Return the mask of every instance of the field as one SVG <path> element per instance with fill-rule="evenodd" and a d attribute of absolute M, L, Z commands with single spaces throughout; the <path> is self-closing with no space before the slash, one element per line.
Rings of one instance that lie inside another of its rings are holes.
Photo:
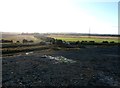
<path fill-rule="evenodd" d="M 14 34 L 9 35 L 11 34 L 2 34 L 2 39 L 9 40 L 18 41 L 22 42 L 23 39 L 32 40 L 35 42 L 33 43 L 37 43 L 41 41 L 43 41 L 37 38 L 32 35 L 26 35 Z"/>
<path fill-rule="evenodd" d="M 116 87 L 120 87 L 120 69 L 119 71 L 120 66 L 119 64 L 120 62 L 119 57 L 120 59 L 120 54 L 119 52 L 120 48 L 119 44 L 115 44 L 91 45 L 84 45 L 83 43 L 82 47 L 78 47 L 78 45 L 74 45 L 77 47 L 66 47 L 60 46 L 57 44 L 52 44 L 40 45 L 39 42 L 42 41 L 39 36 L 37 37 L 32 36 L 34 35 L 4 35 L 3 38 L 17 41 L 18 40 L 22 41 L 22 39 L 25 39 L 37 41 L 34 43 L 17 43 L 1 44 L 4 45 L 0 49 L 2 51 L 2 55 L 0 55 L 1 58 L 2 56 L 2 84 L 3 88 L 14 88 L 19 87 L 23 88 L 40 87 L 66 87 L 71 88 L 75 87 L 88 86 L 88 87 L 93 86 L 99 86 Z M 100 43 L 103 41 L 107 41 L 109 42 L 113 41 L 117 43 L 119 38 L 115 37 L 101 36 L 75 36 L 61 35 L 63 36 L 55 35 L 47 35 L 45 36 L 50 37 L 67 41 L 94 41 Z"/>
<path fill-rule="evenodd" d="M 94 41 L 98 43 L 101 43 L 102 41 L 106 41 L 110 42 L 115 41 L 113 42 L 118 43 L 119 42 L 118 37 L 112 37 L 98 36 L 64 36 L 66 35 L 61 36 L 51 35 L 53 36 L 49 36 L 55 38 L 56 39 L 60 39 L 66 41 Z"/>
<path fill-rule="evenodd" d="M 52 87 L 61 87 L 61 86 L 73 88 L 73 87 L 88 86 L 88 87 L 92 86 L 96 86 L 119 87 L 120 85 L 120 69 L 119 71 L 120 66 L 119 63 L 120 63 L 118 51 L 118 47 L 117 46 L 95 47 L 91 46 L 93 47 L 80 48 L 82 49 L 74 50 L 50 50 L 52 49 L 27 52 L 23 52 L 15 54 L 12 54 L 8 56 L 3 56 L 2 63 L 2 76 L 3 82 L 2 80 L 3 87 L 7 88 L 20 87 L 26 87 L 24 88 L 31 87 L 45 87 L 43 86 Z"/>

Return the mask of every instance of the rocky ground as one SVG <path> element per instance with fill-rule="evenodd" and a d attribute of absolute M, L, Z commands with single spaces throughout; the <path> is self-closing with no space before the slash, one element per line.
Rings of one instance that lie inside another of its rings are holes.
<path fill-rule="evenodd" d="M 21 53 L 16 54 L 7 56 L 3 56 L 2 61 L 2 83 L 3 87 L 8 88 L 20 87 L 25 88 L 49 86 L 55 87 L 66 86 L 71 86 L 69 87 L 78 86 L 115 86 L 120 87 L 120 72 L 119 68 L 120 68 L 119 62 L 120 64 L 119 55 L 119 47 L 115 46 L 111 46 L 107 47 L 91 47 L 83 48 L 75 50 L 46 50 L 29 52 Z"/>

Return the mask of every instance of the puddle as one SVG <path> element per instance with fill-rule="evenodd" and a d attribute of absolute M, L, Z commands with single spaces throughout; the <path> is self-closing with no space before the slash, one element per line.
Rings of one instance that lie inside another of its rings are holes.
<path fill-rule="evenodd" d="M 26 52 L 28 53 L 24 53 L 27 55 L 34 53 L 32 52 Z"/>
<path fill-rule="evenodd" d="M 56 63 L 59 63 L 57 62 L 62 63 L 75 63 L 77 61 L 72 60 L 62 56 L 57 56 L 55 57 L 47 55 L 44 55 L 40 58 L 46 58 L 57 61 Z"/>

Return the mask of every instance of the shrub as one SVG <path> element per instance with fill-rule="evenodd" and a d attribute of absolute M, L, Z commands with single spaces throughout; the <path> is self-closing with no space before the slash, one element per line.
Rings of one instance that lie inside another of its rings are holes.
<path fill-rule="evenodd" d="M 43 42 L 38 43 L 41 45 L 46 45 L 46 43 L 42 41 Z"/>
<path fill-rule="evenodd" d="M 81 41 L 81 44 L 86 44 L 88 42 L 86 41 Z"/>
<path fill-rule="evenodd" d="M 20 41 L 17 41 L 17 43 L 20 43 Z"/>
<path fill-rule="evenodd" d="M 27 43 L 28 41 L 29 40 L 23 39 L 23 43 Z"/>
<path fill-rule="evenodd" d="M 0 39 L 0 42 L 5 43 L 13 43 L 13 40 L 6 40 L 2 39 L 1 41 Z"/>
<path fill-rule="evenodd" d="M 77 45 L 81 42 L 78 41 L 77 40 L 75 44 Z"/>
<path fill-rule="evenodd" d="M 27 42 L 33 43 L 33 40 L 31 40 Z"/>
<path fill-rule="evenodd" d="M 103 41 L 102 43 L 108 44 L 108 41 Z"/>
<path fill-rule="evenodd" d="M 95 41 L 89 41 L 89 43 L 95 43 Z"/>
<path fill-rule="evenodd" d="M 110 43 L 112 44 L 116 42 L 112 41 Z"/>
<path fill-rule="evenodd" d="M 56 44 L 58 45 L 62 45 L 63 43 L 63 41 L 61 40 L 57 40 L 56 38 Z"/>

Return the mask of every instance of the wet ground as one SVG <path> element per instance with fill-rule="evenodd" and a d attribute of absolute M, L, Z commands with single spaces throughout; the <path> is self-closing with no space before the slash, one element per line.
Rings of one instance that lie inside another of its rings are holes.
<path fill-rule="evenodd" d="M 69 87 L 78 86 L 115 86 L 120 87 L 120 67 L 119 63 L 120 63 L 119 57 L 120 59 L 119 52 L 119 47 L 115 46 L 111 46 L 107 47 L 92 47 L 82 48 L 78 50 L 46 50 L 30 52 L 16 54 L 9 56 L 4 56 L 2 59 L 2 79 L 3 87 L 9 88 L 10 87 L 23 87 L 25 88 L 30 87 L 34 87 L 53 86 L 57 87 L 62 86 L 71 86 Z"/>

